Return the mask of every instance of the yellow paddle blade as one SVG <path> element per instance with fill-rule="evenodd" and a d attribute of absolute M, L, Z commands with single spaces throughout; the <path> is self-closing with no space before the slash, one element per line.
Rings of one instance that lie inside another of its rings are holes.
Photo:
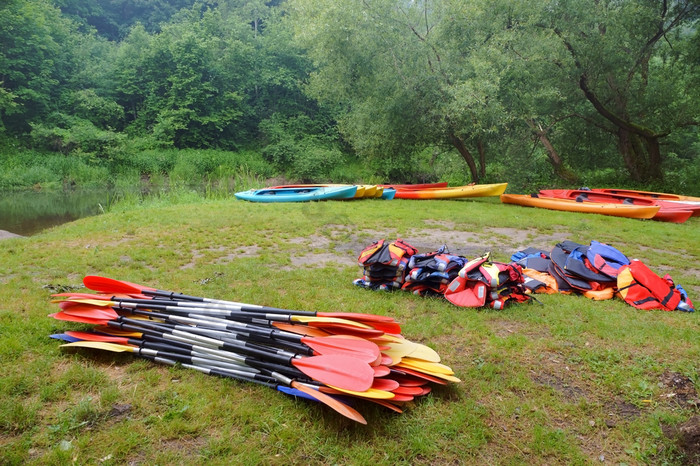
<path fill-rule="evenodd" d="M 428 370 L 423 369 L 419 369 L 415 367 L 407 365 L 404 366 L 401 362 L 394 367 L 400 368 L 404 367 L 420 373 L 447 381 L 456 383 L 460 383 L 462 381 L 453 375 L 443 374 L 445 373 L 432 372 Z"/>
<path fill-rule="evenodd" d="M 85 347 L 97 349 L 101 349 L 114 352 L 134 352 L 137 348 L 132 347 L 113 343 L 106 342 L 88 341 L 79 341 L 60 345 L 63 347 Z"/>
<path fill-rule="evenodd" d="M 95 299 L 81 298 L 71 298 L 64 301 L 66 301 L 87 304 L 104 307 L 109 307 L 119 304 L 113 301 Z"/>
<path fill-rule="evenodd" d="M 390 347 L 382 351 L 383 354 L 390 357 L 394 361 L 400 361 L 404 357 L 416 350 L 416 344 L 408 340 L 404 340 L 400 342 L 388 342 L 383 345 Z"/>
<path fill-rule="evenodd" d="M 369 338 L 376 343 L 397 342 L 401 342 L 405 341 L 405 338 L 404 338 L 399 335 L 395 335 L 387 334 L 385 332 L 385 334 L 379 337 Z"/>
<path fill-rule="evenodd" d="M 420 371 L 426 371 L 448 375 L 454 375 L 454 371 L 449 367 L 443 364 L 432 362 L 415 359 L 409 358 L 411 357 L 402 358 L 402 359 L 400 364 L 404 365 L 408 367 L 413 368 Z"/>
<path fill-rule="evenodd" d="M 425 345 L 419 343 L 415 343 L 416 347 L 414 351 L 406 355 L 406 357 L 413 358 L 436 363 L 439 363 L 441 359 L 439 355 L 436 351 L 429 347 Z"/>
<path fill-rule="evenodd" d="M 339 392 L 359 397 L 375 399 L 390 399 L 395 397 L 394 393 L 387 391 L 371 388 L 365 391 L 361 392 L 349 390 L 344 389 L 330 385 L 327 386 Z"/>

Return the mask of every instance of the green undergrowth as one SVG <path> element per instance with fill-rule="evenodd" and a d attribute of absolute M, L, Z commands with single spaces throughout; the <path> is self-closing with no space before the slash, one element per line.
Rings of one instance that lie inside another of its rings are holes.
<path fill-rule="evenodd" d="M 531 304 L 514 305 L 502 311 L 456 308 L 444 300 L 401 293 L 375 293 L 354 287 L 351 281 L 361 275 L 355 259 L 362 248 L 377 239 L 401 237 L 425 252 L 444 243 L 453 251 L 475 253 L 491 250 L 496 260 L 507 260 L 519 247 L 552 245 L 561 240 L 608 242 L 662 274 L 669 273 L 700 303 L 698 220 L 677 224 L 562 213 L 503 205 L 493 198 L 464 201 L 393 201 L 369 200 L 299 204 L 255 204 L 229 199 L 181 196 L 115 205 L 110 212 L 57 227 L 33 237 L 4 240 L 0 252 L 0 443 L 0 464 L 113 464 L 136 463 L 159 464 L 460 464 L 553 464 L 626 463 L 681 464 L 693 461 L 674 432 L 697 413 L 700 350 L 698 314 L 636 310 L 617 299 L 597 302 L 574 296 L 541 295 Z M 267 388 L 210 377 L 181 368 L 159 366 L 124 355 L 62 350 L 48 335 L 86 326 L 51 319 L 50 293 L 69 290 L 82 291 L 81 278 L 92 273 L 190 294 L 293 309 L 366 312 L 392 316 L 402 323 L 404 336 L 433 347 L 464 382 L 436 388 L 400 415 L 368 404 L 358 404 L 369 425 L 357 425 L 318 404 L 286 397 Z M 674 377 L 687 381 L 688 394 L 667 381 Z"/>

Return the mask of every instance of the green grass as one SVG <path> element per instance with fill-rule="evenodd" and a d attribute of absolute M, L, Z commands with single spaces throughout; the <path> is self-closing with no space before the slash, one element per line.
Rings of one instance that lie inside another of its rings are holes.
<path fill-rule="evenodd" d="M 126 463 L 305 464 L 445 464 L 451 463 L 538 464 L 635 463 L 680 464 L 687 460 L 674 438 L 662 432 L 688 420 L 697 410 L 671 396 L 675 389 L 662 383 L 665 374 L 678 373 L 696 383 L 699 375 L 698 314 L 637 310 L 618 300 L 597 302 L 574 296 L 539 295 L 540 304 L 514 305 L 503 311 L 458 309 L 445 301 L 399 293 L 374 293 L 351 286 L 361 272 L 355 261 L 361 249 L 375 239 L 401 237 L 424 252 L 445 243 L 456 253 L 492 250 L 496 260 L 506 260 L 518 247 L 553 245 L 564 238 L 585 243 L 593 239 L 611 243 L 661 273 L 669 273 L 700 303 L 698 219 L 679 225 L 503 206 L 494 199 L 467 201 L 363 201 L 264 205 L 225 199 L 202 200 L 183 194 L 114 206 L 111 212 L 57 227 L 31 238 L 3 240 L 0 256 L 0 464 Z M 80 287 L 83 275 L 98 274 L 192 294 L 280 307 L 325 311 L 355 311 L 390 315 L 402 322 L 406 337 L 433 346 L 464 382 L 438 388 L 399 415 L 370 405 L 358 406 L 370 425 L 357 425 L 320 405 L 288 398 L 267 388 L 210 377 L 184 369 L 159 366 L 124 355 L 62 350 L 48 335 L 81 326 L 48 318 L 56 309 L 49 297 L 56 286 Z"/>

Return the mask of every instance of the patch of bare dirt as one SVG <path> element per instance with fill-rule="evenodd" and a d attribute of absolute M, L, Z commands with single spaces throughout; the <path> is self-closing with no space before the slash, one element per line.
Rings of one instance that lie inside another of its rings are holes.
<path fill-rule="evenodd" d="M 505 319 L 494 319 L 489 320 L 489 324 L 497 337 L 504 338 L 518 334 L 533 338 L 548 338 L 552 336 L 549 329 L 543 326 L 531 326 L 523 322 L 514 321 Z"/>
<path fill-rule="evenodd" d="M 674 439 L 679 450 L 683 453 L 686 464 L 700 464 L 700 415 L 695 415 L 685 422 L 679 425 L 674 426 L 668 425 L 662 425 L 662 431 L 669 439 Z"/>
<path fill-rule="evenodd" d="M 533 381 L 543 386 L 549 387 L 557 392 L 571 402 L 576 402 L 585 398 L 586 392 L 578 386 L 572 384 L 559 375 L 548 372 L 539 372 L 532 375 Z"/>
<path fill-rule="evenodd" d="M 188 456 L 197 454 L 197 452 L 206 446 L 209 441 L 203 437 L 197 437 L 193 438 L 189 437 L 181 437 L 183 438 L 169 439 L 165 439 L 160 442 L 160 449 L 181 452 Z"/>
<path fill-rule="evenodd" d="M 615 399 L 605 404 L 604 409 L 606 416 L 605 423 L 608 428 L 613 428 L 621 421 L 625 421 L 637 418 L 641 414 L 641 410 L 635 405 L 619 399 Z"/>
<path fill-rule="evenodd" d="M 337 255 L 338 254 L 330 253 L 315 253 L 300 255 L 295 255 L 291 257 L 292 269 L 300 268 L 321 267 L 331 264 L 335 264 L 345 266 L 356 266 L 356 261 L 353 257 Z"/>
<path fill-rule="evenodd" d="M 678 373 L 668 371 L 661 375 L 659 385 L 665 391 L 659 396 L 663 399 L 667 400 L 672 403 L 676 403 L 680 408 L 691 408 L 698 409 L 700 406 L 700 400 L 694 383 L 690 378 Z"/>

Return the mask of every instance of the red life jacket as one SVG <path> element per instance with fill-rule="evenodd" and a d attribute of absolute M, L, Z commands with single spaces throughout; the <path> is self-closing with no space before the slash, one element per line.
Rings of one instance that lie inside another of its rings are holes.
<path fill-rule="evenodd" d="M 526 295 L 523 285 L 524 279 L 521 267 L 515 263 L 507 264 L 490 260 L 490 252 L 482 256 L 471 260 L 461 269 L 458 275 L 447 287 L 444 293 L 447 300 L 460 307 L 479 307 L 487 305 L 495 309 L 503 309 L 507 303 L 512 301 L 519 302 L 529 301 L 530 297 Z"/>
<path fill-rule="evenodd" d="M 619 270 L 617 281 L 619 295 L 627 303 L 639 309 L 660 309 L 671 311 L 678 309 L 692 312 L 692 303 L 688 298 L 684 298 L 681 292 L 675 287 L 671 277 L 667 275 L 661 278 L 640 261 L 635 259 L 628 265 L 622 266 Z"/>

